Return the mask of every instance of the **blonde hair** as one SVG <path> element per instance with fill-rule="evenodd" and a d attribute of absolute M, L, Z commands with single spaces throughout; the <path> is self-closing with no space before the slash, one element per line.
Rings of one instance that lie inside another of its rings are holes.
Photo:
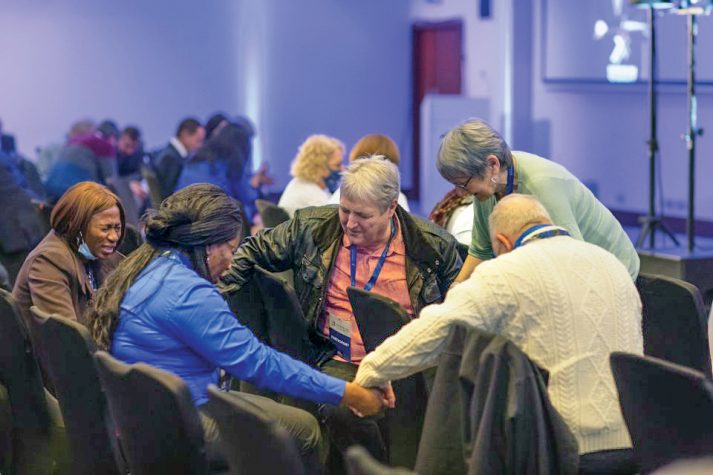
<path fill-rule="evenodd" d="M 291 167 L 291 176 L 315 183 L 320 183 L 325 176 L 328 169 L 328 162 L 336 150 L 344 149 L 339 141 L 331 137 L 324 135 L 312 135 L 305 140 L 300 147 Z"/>

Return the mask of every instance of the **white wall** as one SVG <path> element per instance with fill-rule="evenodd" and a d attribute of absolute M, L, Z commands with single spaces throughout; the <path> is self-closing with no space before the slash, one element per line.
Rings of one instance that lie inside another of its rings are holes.
<path fill-rule="evenodd" d="M 61 141 L 71 122 L 84 116 L 99 120 L 110 116 L 121 124 L 136 123 L 142 128 L 150 146 L 163 144 L 173 133 L 179 120 L 188 115 L 196 115 L 202 119 L 216 110 L 230 110 L 236 107 L 235 45 L 232 35 L 233 9 L 231 0 L 213 0 L 209 2 L 160 0 L 144 1 L 100 2 L 89 0 L 58 2 L 47 0 L 3 0 L 0 16 L 0 43 L 2 47 L 2 72 L 0 76 L 0 114 L 6 130 L 15 134 L 22 153 L 33 157 L 35 147 L 54 141 Z"/>
<path fill-rule="evenodd" d="M 645 86 L 628 86 L 580 84 L 562 85 L 545 84 L 542 79 L 542 17 L 544 0 L 493 1 L 492 19 L 477 18 L 479 0 L 444 0 L 434 4 L 421 0 L 413 0 L 412 14 L 415 19 L 426 20 L 462 18 L 465 26 L 464 94 L 473 97 L 485 96 L 491 100 L 492 122 L 516 149 L 529 149 L 564 165 L 584 182 L 595 185 L 600 198 L 609 208 L 644 213 L 648 205 L 648 98 Z M 666 215 L 685 217 L 687 198 L 687 151 L 680 137 L 687 129 L 687 105 L 684 85 L 662 87 L 659 99 L 659 138 L 661 153 L 661 169 Z M 713 187 L 707 186 L 707 178 L 713 175 L 713 142 L 709 137 L 713 127 L 713 96 L 711 88 L 699 87 L 699 125 L 709 132 L 698 140 L 697 169 L 696 218 L 713 220 Z M 672 41 L 657 45 L 663 57 L 686 56 L 686 51 L 664 51 L 672 47 Z M 710 54 L 709 45 L 698 43 L 698 57 Z M 700 28 L 713 28 L 713 18 L 705 17 L 700 22 Z M 583 57 L 599 52 L 593 48 L 579 53 Z M 532 32 L 530 38 L 519 34 L 528 29 Z"/>
<path fill-rule="evenodd" d="M 376 132 L 388 134 L 398 143 L 407 165 L 410 154 L 410 125 L 408 116 L 410 92 L 410 27 L 407 1 L 361 0 L 355 3 L 329 0 L 302 0 L 295 2 L 276 0 L 245 1 L 238 9 L 240 37 L 238 42 L 239 60 L 242 67 L 239 80 L 241 108 L 248 112 L 256 110 L 261 158 L 269 162 L 278 182 L 274 189 L 281 189 L 289 179 L 288 170 L 299 146 L 310 134 L 321 133 L 331 135 L 343 141 L 348 149 L 363 135 Z M 402 167 L 404 185 L 410 183 L 410 167 Z"/>

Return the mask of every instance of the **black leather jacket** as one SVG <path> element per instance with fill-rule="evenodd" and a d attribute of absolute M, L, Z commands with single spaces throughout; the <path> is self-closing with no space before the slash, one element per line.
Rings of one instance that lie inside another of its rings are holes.
<path fill-rule="evenodd" d="M 274 228 L 265 230 L 253 237 L 247 238 L 236 253 L 229 269 L 221 278 L 221 290 L 225 293 L 237 290 L 248 282 L 256 265 L 272 272 L 279 272 L 292 269 L 294 274 L 294 287 L 304 313 L 313 331 L 310 340 L 320 347 L 322 358 L 335 352 L 332 344 L 316 332 L 317 317 L 322 313 L 331 272 L 343 234 L 336 206 L 324 206 L 298 210 L 294 218 Z M 395 213 L 400 223 L 406 250 L 406 278 L 411 302 L 416 315 L 426 305 L 442 301 L 448 288 L 459 272 L 462 262 L 457 252 L 455 239 L 443 229 L 425 220 L 415 217 L 398 207 Z"/>

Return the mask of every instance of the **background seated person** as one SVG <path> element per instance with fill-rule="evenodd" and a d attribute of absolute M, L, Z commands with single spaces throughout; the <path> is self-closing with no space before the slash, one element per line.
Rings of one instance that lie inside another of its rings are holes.
<path fill-rule="evenodd" d="M 375 155 L 386 159 L 398 166 L 400 162 L 400 153 L 397 145 L 389 136 L 381 134 L 370 134 L 361 138 L 352 148 L 349 155 L 349 161 L 350 163 L 359 158 L 368 158 Z M 398 198 L 398 203 L 405 211 L 410 211 L 406 196 L 400 192 Z M 340 191 L 338 187 L 329 200 L 329 204 L 339 204 L 340 200 Z"/>
<path fill-rule="evenodd" d="M 89 314 L 90 328 L 99 348 L 109 351 L 117 358 L 128 363 L 143 362 L 173 373 L 185 380 L 202 417 L 209 459 L 220 460 L 218 452 L 219 436 L 215 421 L 208 416 L 204 406 L 208 401 L 207 385 L 219 383 L 219 367 L 238 378 L 251 382 L 262 388 L 323 404 L 348 404 L 365 415 L 376 413 L 382 408 L 382 398 L 376 393 L 328 376 L 260 343 L 250 331 L 239 323 L 213 284 L 229 265 L 241 232 L 241 220 L 238 204 L 216 185 L 200 184 L 186 187 L 163 201 L 159 210 L 147 219 L 146 242 L 119 266 L 99 292 Z M 316 469 L 316 450 L 320 441 L 320 430 L 316 420 L 306 412 L 258 396 L 244 395 L 280 422 L 295 438 L 307 465 Z"/>
<path fill-rule="evenodd" d="M 609 354 L 614 351 L 642 354 L 641 305 L 638 293 L 626 268 L 614 255 L 593 244 L 574 239 L 562 228 L 555 226 L 544 208 L 533 196 L 514 194 L 501 199 L 488 219 L 492 246 L 498 257 L 478 266 L 468 280 L 453 287 L 443 303 L 426 307 L 417 318 L 364 358 L 355 381 L 365 386 L 381 386 L 394 379 L 402 378 L 436 364 L 451 328 L 458 324 L 506 337 L 527 354 L 535 363 L 549 372 L 548 393 L 552 403 L 575 435 L 581 454 L 620 449 L 630 449 L 631 441 L 619 407 L 617 392 L 609 365 Z M 587 460 L 585 456 L 580 459 L 583 467 Z"/>
<path fill-rule="evenodd" d="M 17 276 L 13 292 L 20 313 L 29 322 L 31 305 L 37 306 L 40 310 L 78 321 L 85 325 L 84 312 L 95 292 L 123 257 L 116 251 L 124 237 L 125 221 L 124 209 L 118 197 L 104 186 L 93 182 L 81 182 L 68 189 L 53 208 L 50 219 L 51 230 L 26 258 Z"/>
<path fill-rule="evenodd" d="M 320 206 L 328 204 L 332 192 L 327 185 L 331 182 L 338 182 L 341 171 L 344 150 L 341 143 L 334 138 L 324 135 L 312 135 L 300 146 L 291 168 L 290 174 L 294 177 L 287 185 L 278 202 L 278 206 L 284 208 L 292 218 L 296 210 L 312 206 Z"/>
<path fill-rule="evenodd" d="M 236 253 L 230 268 L 221 278 L 226 292 L 239 289 L 248 282 L 256 265 L 274 273 L 293 268 L 295 290 L 311 329 L 310 340 L 314 346 L 310 363 L 321 366 L 324 371 L 347 380 L 352 379 L 365 351 L 346 291 L 350 285 L 367 289 L 395 300 L 411 315 L 416 315 L 425 305 L 441 301 L 460 268 L 461 262 L 456 250 L 456 241 L 440 227 L 405 212 L 397 203 L 400 186 L 399 171 L 392 162 L 378 159 L 362 159 L 352 162 L 342 177 L 340 205 L 310 208 L 298 211 L 291 220 L 247 239 Z M 385 460 L 385 450 L 376 424 L 370 420 L 360 420 L 359 434 L 335 434 L 345 426 L 329 426 L 330 415 L 326 414 L 331 439 L 342 451 L 355 442 L 362 444 L 376 457 Z"/>

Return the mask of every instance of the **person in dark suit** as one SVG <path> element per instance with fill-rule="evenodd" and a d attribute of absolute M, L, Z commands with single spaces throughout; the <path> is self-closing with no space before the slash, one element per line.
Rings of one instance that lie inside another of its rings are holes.
<path fill-rule="evenodd" d="M 190 153 L 202 146 L 205 136 L 205 130 L 199 121 L 193 118 L 186 118 L 180 122 L 175 136 L 171 138 L 167 146 L 159 152 L 155 160 L 154 167 L 161 189 L 162 198 L 167 197 L 175 191 L 176 185 L 183 168 L 185 160 Z"/>
<path fill-rule="evenodd" d="M 44 230 L 37 207 L 32 201 L 37 199 L 29 187 L 16 160 L 12 157 L 0 151 L 0 194 L 2 201 L 4 214 L 2 224 L 0 228 L 0 261 L 8 271 L 10 282 L 12 282 L 27 254 L 42 238 Z"/>

